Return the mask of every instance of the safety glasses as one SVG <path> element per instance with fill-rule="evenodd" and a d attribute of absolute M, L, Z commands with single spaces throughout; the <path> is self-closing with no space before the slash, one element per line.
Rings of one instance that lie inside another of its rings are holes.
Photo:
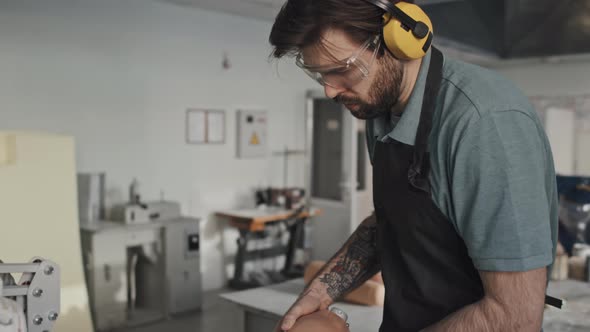
<path fill-rule="evenodd" d="M 327 85 L 334 88 L 351 88 L 367 77 L 370 69 L 376 57 L 381 41 L 380 36 L 375 36 L 368 40 L 352 55 L 348 58 L 340 61 L 334 64 L 319 66 L 306 65 L 303 61 L 301 52 L 296 58 L 296 65 L 300 68 L 309 76 L 323 86 Z M 364 52 L 369 48 L 373 48 L 373 52 L 369 64 L 361 58 Z"/>

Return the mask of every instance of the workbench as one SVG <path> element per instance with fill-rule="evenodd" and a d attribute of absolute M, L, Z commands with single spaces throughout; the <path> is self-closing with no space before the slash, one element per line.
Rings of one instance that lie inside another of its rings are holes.
<path fill-rule="evenodd" d="M 303 270 L 294 265 L 295 253 L 298 244 L 304 236 L 305 223 L 308 218 L 319 215 L 321 211 L 317 209 L 301 210 L 288 210 L 280 208 L 265 208 L 263 209 L 247 209 L 220 211 L 216 213 L 217 217 L 229 220 L 229 225 L 238 229 L 239 235 L 237 242 L 238 249 L 235 258 L 235 264 L 234 275 L 229 284 L 233 289 L 245 289 L 262 286 L 256 282 L 250 280 L 245 276 L 244 267 L 247 261 L 285 255 L 285 265 L 280 272 L 275 271 L 275 277 L 279 276 L 281 281 L 292 278 L 303 276 Z M 279 244 L 269 248 L 253 250 L 248 250 L 248 244 L 251 240 L 264 238 L 266 228 L 278 225 L 280 223 L 285 223 L 289 232 L 289 238 L 287 246 Z"/>
<path fill-rule="evenodd" d="M 215 214 L 219 217 L 227 218 L 230 225 L 239 229 L 250 231 L 250 232 L 263 231 L 267 224 L 278 222 L 291 218 L 301 219 L 302 218 L 307 218 L 319 215 L 321 211 L 317 209 L 312 209 L 309 211 L 303 211 L 295 216 L 293 216 L 293 210 L 288 210 L 280 208 L 266 208 L 264 209 L 240 209 L 236 210 L 220 211 Z"/>
<path fill-rule="evenodd" d="M 304 288 L 304 283 L 303 279 L 295 279 L 283 283 L 249 290 L 223 294 L 219 296 L 238 305 L 243 313 L 244 328 L 242 332 L 249 332 L 272 331 L 279 320 L 295 301 L 297 297 Z M 372 307 L 338 302 L 333 305 L 347 312 L 350 325 L 350 331 L 355 332 L 378 332 L 382 319 L 382 307 Z"/>
<path fill-rule="evenodd" d="M 296 279 L 279 284 L 242 291 L 222 294 L 221 297 L 237 305 L 243 313 L 244 326 L 242 332 L 272 331 L 277 323 L 294 302 L 304 287 L 303 279 Z M 566 306 L 560 310 L 549 306 L 545 311 L 543 328 L 544 332 L 590 332 L 590 283 L 571 280 L 552 281 L 549 285 L 547 294 L 567 300 Z M 382 319 L 382 307 L 372 307 L 338 302 L 333 305 L 343 310 L 348 314 L 351 332 L 378 332 Z"/>

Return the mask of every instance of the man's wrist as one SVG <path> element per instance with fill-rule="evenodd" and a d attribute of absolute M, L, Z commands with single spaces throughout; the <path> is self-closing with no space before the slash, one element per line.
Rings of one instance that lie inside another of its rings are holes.
<path fill-rule="evenodd" d="M 328 294 L 326 290 L 326 286 L 321 283 L 316 282 L 312 282 L 308 288 L 300 295 L 300 299 L 306 296 L 311 296 L 316 298 L 319 300 L 322 309 L 327 309 L 334 301 Z"/>

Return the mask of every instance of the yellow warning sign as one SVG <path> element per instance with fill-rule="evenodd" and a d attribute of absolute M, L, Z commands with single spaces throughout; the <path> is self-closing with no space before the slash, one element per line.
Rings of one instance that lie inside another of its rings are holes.
<path fill-rule="evenodd" d="M 256 133 L 254 132 L 251 137 L 250 141 L 250 145 L 259 145 L 260 143 L 259 139 Z"/>

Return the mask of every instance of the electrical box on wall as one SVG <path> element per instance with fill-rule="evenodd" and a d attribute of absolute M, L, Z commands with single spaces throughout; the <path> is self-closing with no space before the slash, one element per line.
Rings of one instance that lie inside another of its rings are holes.
<path fill-rule="evenodd" d="M 266 111 L 255 111 L 239 110 L 237 113 L 237 128 L 238 132 L 237 136 L 238 140 L 237 145 L 237 158 L 252 158 L 265 157 L 267 154 L 267 125 L 268 121 Z"/>

